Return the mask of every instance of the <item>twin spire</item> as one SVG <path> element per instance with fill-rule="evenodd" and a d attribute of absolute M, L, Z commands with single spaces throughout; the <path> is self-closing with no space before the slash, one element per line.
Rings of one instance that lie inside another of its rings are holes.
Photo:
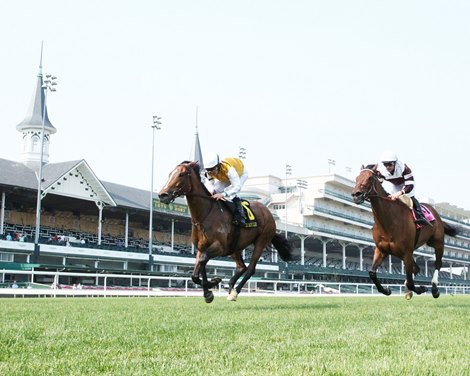
<path fill-rule="evenodd" d="M 202 171 L 204 170 L 203 159 L 199 140 L 198 131 L 198 108 L 196 108 L 196 129 L 194 143 L 191 149 L 190 158 L 191 162 L 192 161 L 198 162 L 200 166 L 200 170 Z"/>
<path fill-rule="evenodd" d="M 40 146 L 41 134 L 44 120 L 44 141 L 43 164 L 49 163 L 49 151 L 50 135 L 56 133 L 56 129 L 49 120 L 46 101 L 46 89 L 44 86 L 42 69 L 43 43 L 41 49 L 39 68 L 35 89 L 33 93 L 29 108 L 23 121 L 16 126 L 17 130 L 22 133 L 23 145 L 21 156 L 22 163 L 35 170 L 39 170 L 40 160 Z M 199 162 L 202 171 L 204 167 L 198 132 L 198 108 L 196 108 L 196 129 L 194 142 L 190 154 L 190 160 Z"/>
<path fill-rule="evenodd" d="M 43 88 L 42 60 L 43 52 L 43 45 L 42 43 L 39 67 L 39 72 L 37 77 L 36 86 L 33 93 L 29 108 L 23 121 L 16 126 L 17 130 L 22 133 L 23 145 L 21 156 L 21 161 L 29 167 L 38 170 L 40 162 L 40 142 L 43 123 L 44 120 L 44 144 L 43 163 L 46 164 L 49 162 L 49 142 L 50 135 L 56 133 L 56 129 L 49 120 L 48 116 L 46 100 L 46 88 Z"/>

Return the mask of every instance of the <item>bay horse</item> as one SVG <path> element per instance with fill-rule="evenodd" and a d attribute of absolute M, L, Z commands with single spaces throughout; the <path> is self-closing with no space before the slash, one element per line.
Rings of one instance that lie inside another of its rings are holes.
<path fill-rule="evenodd" d="M 192 220 L 192 242 L 197 250 L 192 279 L 195 284 L 202 285 L 203 293 L 206 303 L 211 303 L 214 298 L 211 288 L 215 287 L 222 281 L 217 276 L 208 282 L 206 270 L 206 265 L 211 258 L 230 255 L 236 264 L 236 271 L 229 282 L 229 293 L 227 300 L 234 301 L 247 281 L 255 274 L 255 267 L 265 248 L 270 244 L 275 247 L 284 261 L 290 261 L 292 257 L 292 247 L 281 234 L 276 233 L 276 225 L 273 217 L 268 208 L 259 202 L 255 201 L 250 202 L 250 208 L 257 221 L 257 227 L 243 228 L 237 228 L 232 223 L 232 214 L 225 203 L 213 199 L 211 194 L 201 180 L 199 163 L 184 161 L 175 168 L 170 174 L 167 182 L 158 194 L 160 201 L 166 204 L 171 203 L 175 198 L 185 195 Z M 244 263 L 241 251 L 251 244 L 255 245 L 248 268 Z M 243 274 L 243 279 L 235 288 L 235 284 Z"/>
<path fill-rule="evenodd" d="M 377 277 L 377 271 L 386 256 L 391 255 L 396 256 L 404 262 L 406 276 L 405 285 L 407 289 L 406 298 L 411 299 L 413 291 L 419 294 L 427 291 L 426 286 L 415 286 L 413 279 L 413 274 L 418 274 L 419 268 L 413 257 L 414 250 L 425 244 L 434 248 L 435 252 L 434 272 L 432 280 L 432 297 L 439 298 L 438 279 L 439 271 L 441 267 L 444 248 L 444 235 L 455 236 L 459 233 L 459 229 L 443 221 L 435 209 L 430 204 L 421 204 L 432 213 L 435 219 L 431 226 L 427 225 L 417 230 L 411 210 L 407 205 L 400 200 L 392 200 L 383 187 L 376 172 L 376 165 L 369 165 L 362 168 L 356 179 L 356 184 L 352 194 L 353 201 L 357 204 L 362 204 L 366 199 L 370 202 L 374 219 L 373 232 L 373 238 L 375 245 L 373 260 L 369 275 L 380 293 L 390 296 L 391 290 L 382 286 Z"/>

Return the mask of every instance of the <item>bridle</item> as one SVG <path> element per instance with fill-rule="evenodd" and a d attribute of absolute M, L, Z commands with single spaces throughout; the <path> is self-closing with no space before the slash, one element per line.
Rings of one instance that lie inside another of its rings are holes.
<path fill-rule="evenodd" d="M 369 201 L 371 197 L 381 197 L 378 193 L 373 183 L 371 183 L 367 190 L 361 191 L 360 193 L 361 195 L 364 199 L 365 200 Z M 372 177 L 377 178 L 375 171 L 370 169 L 364 169 L 360 171 L 368 171 L 372 173 Z M 368 188 L 363 184 L 361 184 L 361 188 Z"/>
<path fill-rule="evenodd" d="M 190 167 L 187 167 L 187 172 L 181 172 L 179 176 L 187 176 L 188 181 L 187 186 L 190 188 L 185 192 L 182 187 L 174 191 L 170 196 L 175 198 L 183 195 L 187 196 L 191 196 L 205 198 L 211 200 L 211 206 L 207 212 L 199 222 L 192 221 L 193 225 L 200 228 L 205 234 L 205 228 L 202 226 L 205 220 L 207 219 L 213 208 L 213 205 L 216 201 L 212 199 L 211 195 L 202 194 L 198 193 L 192 193 L 191 174 L 194 170 Z M 186 187 L 186 184 L 182 185 Z"/>
<path fill-rule="evenodd" d="M 188 179 L 188 183 L 189 189 L 190 190 L 184 191 L 183 187 L 180 187 L 173 191 L 169 193 L 167 193 L 171 201 L 175 200 L 176 198 L 184 195 L 188 195 L 192 190 L 192 188 L 190 176 L 191 172 L 191 168 L 188 168 L 188 171 L 180 173 L 178 174 L 181 176 L 185 175 Z"/>

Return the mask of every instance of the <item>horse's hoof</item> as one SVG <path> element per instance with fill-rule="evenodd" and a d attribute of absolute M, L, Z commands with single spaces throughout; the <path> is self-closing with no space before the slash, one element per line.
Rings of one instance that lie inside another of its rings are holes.
<path fill-rule="evenodd" d="M 405 299 L 409 301 L 413 296 L 413 292 L 411 291 L 407 291 L 405 294 Z"/>
<path fill-rule="evenodd" d="M 432 296 L 437 299 L 440 295 L 439 289 L 438 288 L 436 284 L 434 283 L 432 283 L 431 292 L 432 292 Z"/>
<path fill-rule="evenodd" d="M 384 288 L 383 290 L 383 294 L 387 296 L 390 296 L 392 292 L 391 291 L 389 288 Z"/>
<path fill-rule="evenodd" d="M 211 303 L 214 299 L 214 295 L 213 295 L 212 291 L 208 291 L 207 293 L 204 293 L 205 302 L 207 303 Z"/>
<path fill-rule="evenodd" d="M 222 279 L 218 277 L 214 277 L 216 278 L 211 279 L 211 285 L 214 287 L 218 286 L 222 280 Z"/>
<path fill-rule="evenodd" d="M 236 301 L 237 299 L 238 294 L 235 289 L 232 289 L 232 291 L 230 293 L 227 297 L 227 301 Z"/>

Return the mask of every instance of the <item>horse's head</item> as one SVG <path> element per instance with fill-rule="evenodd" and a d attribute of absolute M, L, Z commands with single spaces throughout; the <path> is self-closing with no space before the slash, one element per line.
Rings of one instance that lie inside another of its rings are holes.
<path fill-rule="evenodd" d="M 352 199 L 356 204 L 360 204 L 367 200 L 374 189 L 374 184 L 378 179 L 376 172 L 376 165 L 369 165 L 365 167 L 363 165 L 359 174 L 356 178 L 356 184 L 354 189 L 352 193 Z"/>
<path fill-rule="evenodd" d="M 160 191 L 158 195 L 161 202 L 167 204 L 173 201 L 178 197 L 189 194 L 193 189 L 193 179 L 197 178 L 200 182 L 199 173 L 200 168 L 198 162 L 192 162 L 184 161 L 175 168 L 169 175 L 168 181 Z"/>

